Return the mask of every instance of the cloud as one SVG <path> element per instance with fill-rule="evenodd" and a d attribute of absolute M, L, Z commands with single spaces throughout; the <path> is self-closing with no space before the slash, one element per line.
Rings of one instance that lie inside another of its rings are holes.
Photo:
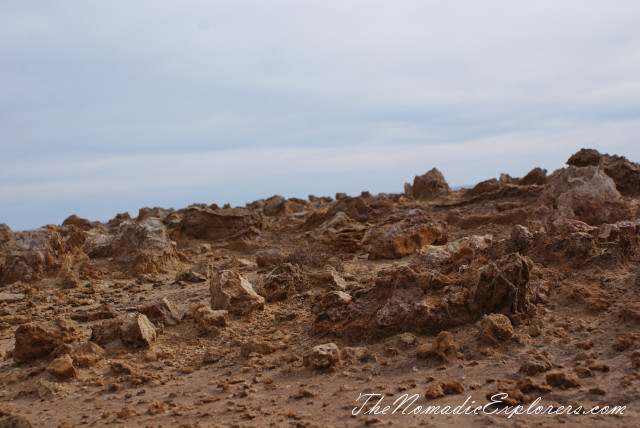
<path fill-rule="evenodd" d="M 73 208 L 100 219 L 147 204 L 185 204 L 198 201 L 241 203 L 273 193 L 301 196 L 347 190 L 400 191 L 402 183 L 436 165 L 452 184 L 470 184 L 506 171 L 518 176 L 534 166 L 557 168 L 579 147 L 590 146 L 640 160 L 637 141 L 640 112 L 640 26 L 640 3 L 620 0 L 614 8 L 597 1 L 515 2 L 364 1 L 286 2 L 231 1 L 113 1 L 106 8 L 94 2 L 4 2 L 0 9 L 0 148 L 4 163 L 0 175 L 0 219 L 15 227 L 33 227 L 58 220 Z"/>

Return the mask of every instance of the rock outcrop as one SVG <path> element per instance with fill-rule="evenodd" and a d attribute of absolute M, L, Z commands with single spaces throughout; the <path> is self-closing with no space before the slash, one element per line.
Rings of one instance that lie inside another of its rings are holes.
<path fill-rule="evenodd" d="M 442 173 L 435 168 L 434 168 L 421 176 L 416 176 L 413 181 L 412 190 L 413 196 L 416 200 L 425 201 L 430 201 L 442 195 L 446 195 L 451 193 L 451 190 Z"/>

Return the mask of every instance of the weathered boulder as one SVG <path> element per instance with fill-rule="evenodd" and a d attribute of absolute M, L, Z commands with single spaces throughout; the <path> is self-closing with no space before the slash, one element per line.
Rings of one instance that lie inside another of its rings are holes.
<path fill-rule="evenodd" d="M 202 306 L 195 311 L 194 315 L 194 319 L 198 327 L 198 330 L 202 333 L 209 333 L 217 330 L 216 327 L 225 327 L 228 323 L 227 319 L 228 311 L 224 310 L 213 310 L 207 306 Z"/>
<path fill-rule="evenodd" d="M 165 271 L 179 260 L 175 242 L 170 240 L 165 227 L 157 217 L 150 217 L 138 222 L 123 222 L 119 227 L 117 237 L 113 243 L 114 247 L 113 252 L 114 261 L 121 264 L 126 269 L 135 273 L 156 273 L 160 271 Z"/>
<path fill-rule="evenodd" d="M 308 352 L 304 357 L 304 365 L 309 368 L 316 369 L 321 369 L 333 367 L 340 362 L 340 351 L 338 347 L 335 343 L 327 343 L 325 344 L 317 345 Z"/>
<path fill-rule="evenodd" d="M 28 282 L 40 279 L 53 274 L 59 269 L 61 256 L 64 252 L 61 235 L 52 227 L 45 227 L 37 230 L 20 232 L 13 234 L 13 243 L 7 247 L 4 263 L 0 272 L 0 282 L 8 284 L 18 281 Z"/>
<path fill-rule="evenodd" d="M 537 167 L 532 170 L 523 177 L 518 182 L 519 185 L 542 185 L 546 184 L 547 178 L 546 174 L 548 170 Z"/>
<path fill-rule="evenodd" d="M 199 207 L 191 207 L 184 210 L 180 226 L 180 232 L 188 237 L 199 239 L 208 240 L 233 239 L 251 235 L 256 233 L 263 228 L 263 219 L 258 210 L 247 208 L 229 208 L 215 209 Z"/>
<path fill-rule="evenodd" d="M 230 314 L 239 315 L 243 315 L 255 310 L 260 310 L 264 309 L 265 298 L 257 294 L 250 283 L 241 275 L 234 271 L 228 270 L 224 270 L 214 275 L 210 282 L 211 304 L 212 308 L 216 310 L 228 310 Z"/>
<path fill-rule="evenodd" d="M 90 341 L 103 346 L 108 344 L 120 338 L 120 331 L 124 321 L 121 317 L 106 319 L 93 325 Z"/>
<path fill-rule="evenodd" d="M 137 314 L 125 319 L 120 328 L 120 338 L 124 344 L 130 347 L 150 347 L 152 343 L 156 340 L 157 334 L 154 326 L 144 314 Z"/>
<path fill-rule="evenodd" d="M 261 280 L 259 288 L 259 294 L 263 296 L 267 302 L 272 302 L 286 299 L 289 296 L 297 293 L 297 290 L 303 287 L 305 280 L 305 276 L 303 272 L 297 265 L 293 265 L 289 263 L 282 263 L 274 268 L 272 271 Z"/>
<path fill-rule="evenodd" d="M 60 289 L 71 289 L 78 288 L 80 284 L 79 274 L 73 269 L 73 256 L 69 253 L 64 259 L 58 273 L 56 280 L 56 284 L 62 288 Z"/>
<path fill-rule="evenodd" d="M 512 338 L 514 335 L 514 329 L 508 317 L 502 314 L 492 314 L 488 315 L 484 315 L 480 321 L 477 324 L 478 333 L 480 338 L 486 342 L 493 344 L 505 341 Z"/>
<path fill-rule="evenodd" d="M 443 244 L 447 242 L 447 226 L 445 222 L 437 220 L 422 210 L 414 209 L 405 213 L 397 214 L 389 217 L 381 224 L 367 229 L 362 241 L 363 248 L 369 253 L 369 259 L 373 260 L 383 258 L 392 259 L 401 257 L 411 254 L 420 247 L 433 244 Z"/>
<path fill-rule="evenodd" d="M 525 313 L 529 307 L 529 279 L 533 264 L 530 259 L 517 253 L 513 253 L 503 257 L 497 261 L 489 263 L 481 269 L 478 281 L 472 289 L 469 301 L 469 308 L 472 314 L 479 315 L 487 313 Z"/>
<path fill-rule="evenodd" d="M 614 181 L 601 170 L 594 166 L 580 167 L 571 166 L 565 169 L 554 172 L 549 178 L 545 193 L 541 197 L 543 202 L 550 203 L 566 215 L 594 225 L 619 220 L 627 215 L 627 210 L 623 200 L 615 185 Z"/>
<path fill-rule="evenodd" d="M 333 250 L 350 253 L 357 252 L 361 247 L 361 242 L 365 232 L 365 227 L 349 218 L 344 212 L 337 212 L 333 217 L 323 223 L 311 233 L 311 237 L 318 243 Z"/>
<path fill-rule="evenodd" d="M 157 325 L 173 326 L 177 324 L 182 320 L 183 314 L 180 309 L 165 297 L 165 298 L 155 300 L 146 304 L 139 305 L 136 309 L 139 313 L 144 314 L 152 322 Z"/>
<path fill-rule="evenodd" d="M 595 166 L 603 170 L 605 174 L 612 178 L 615 183 L 617 189 L 622 195 L 630 197 L 636 197 L 640 196 L 640 165 L 630 161 L 623 157 L 615 155 L 601 154 L 597 151 L 592 149 L 582 149 L 570 157 L 566 164 L 578 167 Z"/>
<path fill-rule="evenodd" d="M 276 216 L 284 214 L 286 210 L 286 199 L 279 195 L 275 195 L 265 200 L 263 207 L 263 213 L 268 216 Z"/>
<path fill-rule="evenodd" d="M 434 199 L 439 196 L 443 195 L 450 194 L 451 190 L 444 177 L 435 167 L 421 176 L 415 176 L 412 187 L 413 196 L 416 200 L 429 201 Z"/>
<path fill-rule="evenodd" d="M 256 252 L 256 263 L 258 267 L 265 268 L 270 268 L 275 266 L 282 262 L 285 258 L 285 254 L 281 250 L 273 248 L 267 249 L 261 249 Z"/>
<path fill-rule="evenodd" d="M 73 321 L 62 318 L 58 318 L 52 322 L 44 323 L 31 323 L 20 325 L 15 332 L 15 348 L 13 352 L 13 358 L 16 363 L 21 363 L 39 357 L 47 355 L 57 347 L 65 343 L 74 341 L 77 337 L 77 331 L 78 325 Z"/>

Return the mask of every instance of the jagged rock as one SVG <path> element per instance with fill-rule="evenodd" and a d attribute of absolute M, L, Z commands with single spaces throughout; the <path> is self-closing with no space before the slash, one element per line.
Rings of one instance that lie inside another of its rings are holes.
<path fill-rule="evenodd" d="M 96 321 L 106 319 L 115 318 L 119 316 L 118 312 L 109 304 L 101 304 L 96 306 L 76 311 L 71 314 L 70 318 L 75 321 L 84 322 Z"/>
<path fill-rule="evenodd" d="M 341 361 L 347 364 L 356 364 L 361 362 L 366 361 L 371 357 L 371 353 L 369 351 L 366 347 L 345 347 L 340 350 Z"/>
<path fill-rule="evenodd" d="M 64 355 L 53 360 L 47 368 L 47 371 L 51 374 L 66 378 L 77 377 L 77 371 L 73 365 L 73 361 L 71 357 L 67 354 Z"/>
<path fill-rule="evenodd" d="M 446 362 L 452 361 L 457 358 L 458 345 L 453 334 L 447 331 L 442 331 L 438 335 L 433 343 L 425 344 L 418 347 L 417 352 L 417 358 L 428 358 L 436 355 Z"/>
<path fill-rule="evenodd" d="M 14 235 L 12 231 L 9 226 L 4 223 L 0 223 L 0 247 L 5 246 L 9 246 L 13 243 L 14 239 Z"/>
<path fill-rule="evenodd" d="M 469 309 L 473 314 L 496 313 L 525 313 L 529 307 L 529 279 L 533 263 L 528 257 L 524 257 L 517 253 L 513 253 L 503 257 L 494 263 L 490 263 L 483 267 L 480 273 L 478 281 L 471 291 L 471 296 L 469 300 Z"/>
<path fill-rule="evenodd" d="M 272 302 L 286 299 L 289 296 L 296 294 L 297 290 L 303 287 L 305 280 L 305 276 L 301 269 L 297 266 L 289 263 L 282 263 L 274 268 L 268 275 L 264 277 L 259 286 L 259 293 L 264 297 L 267 302 Z"/>
<path fill-rule="evenodd" d="M 286 199 L 279 195 L 275 195 L 265 200 L 263 207 L 263 213 L 268 216 L 276 216 L 284 214 L 286 210 Z"/>
<path fill-rule="evenodd" d="M 13 243 L 8 247 L 4 262 L 0 271 L 0 283 L 10 284 L 19 281 L 29 282 L 37 280 L 56 272 L 59 268 L 59 260 L 64 251 L 61 235 L 53 227 L 45 227 L 37 230 L 20 232 L 13 235 Z"/>
<path fill-rule="evenodd" d="M 68 355 L 72 358 L 74 366 L 85 368 L 93 366 L 96 363 L 104 358 L 105 350 L 95 343 L 91 341 L 75 345 L 69 350 Z"/>
<path fill-rule="evenodd" d="M 85 232 L 85 240 L 83 246 L 83 251 L 91 258 L 103 258 L 112 257 L 114 250 L 114 244 L 116 237 L 106 233 L 102 230 L 97 230 L 96 229 Z"/>
<path fill-rule="evenodd" d="M 580 381 L 577 375 L 571 373 L 559 372 L 551 372 L 546 375 L 546 379 L 547 383 L 553 387 L 559 387 L 563 389 L 579 387 L 580 385 Z"/>
<path fill-rule="evenodd" d="M 62 224 L 64 226 L 74 226 L 81 230 L 86 231 L 92 229 L 93 227 L 91 223 L 88 219 L 81 218 L 74 214 L 64 220 Z"/>
<path fill-rule="evenodd" d="M 318 243 L 324 246 L 337 251 L 343 251 L 349 253 L 358 251 L 361 247 L 361 242 L 365 232 L 365 227 L 355 222 L 342 212 L 337 212 L 332 218 L 323 223 L 311 233 L 312 238 Z"/>
<path fill-rule="evenodd" d="M 259 230 L 263 228 L 263 220 L 258 211 L 248 208 L 231 208 L 215 209 L 196 207 L 192 207 L 185 210 L 180 225 L 180 232 L 185 236 L 198 239 L 213 240 L 238 238 L 254 234 Z"/>
<path fill-rule="evenodd" d="M 368 253 L 371 260 L 383 258 L 392 259 L 409 255 L 422 246 L 434 244 L 444 244 L 447 240 L 447 225 L 442 221 L 434 220 L 430 215 L 418 209 L 414 209 L 402 214 L 391 216 L 381 224 L 370 228 L 366 231 L 362 243 L 363 247 Z"/>
<path fill-rule="evenodd" d="M 581 168 L 570 166 L 568 168 L 554 172 L 549 178 L 546 190 L 542 197 L 542 201 L 550 201 L 553 206 L 569 217 L 573 217 L 590 224 L 599 224 L 622 219 L 627 213 L 627 209 L 621 196 L 616 187 L 614 181 L 601 170 L 596 167 L 590 166 Z"/>
<path fill-rule="evenodd" d="M 149 320 L 155 324 L 158 325 L 172 326 L 177 324 L 182 320 L 183 314 L 174 304 L 165 297 L 146 304 L 140 305 L 135 309 L 140 313 L 146 315 Z"/>
<path fill-rule="evenodd" d="M 523 177 L 518 182 L 519 185 L 542 185 L 546 184 L 547 180 L 547 169 L 542 169 L 537 167 L 532 170 Z"/>
<path fill-rule="evenodd" d="M 444 383 L 442 382 L 433 382 L 428 385 L 426 389 L 424 394 L 426 398 L 434 399 L 436 398 L 443 397 L 445 394 L 443 389 Z"/>
<path fill-rule="evenodd" d="M 254 310 L 260 310 L 264 309 L 265 298 L 258 295 L 254 290 L 252 285 L 245 278 L 235 271 L 227 270 L 223 270 L 214 276 L 210 281 L 211 303 L 212 308 L 218 310 L 226 310 L 235 315 L 243 315 Z"/>
<path fill-rule="evenodd" d="M 139 223 L 147 218 L 154 217 L 158 218 L 166 224 L 165 219 L 175 213 L 175 209 L 166 209 L 159 207 L 150 208 L 148 207 L 138 209 L 140 210 L 136 219 Z"/>
<path fill-rule="evenodd" d="M 580 151 L 571 156 L 567 162 L 568 165 L 572 165 L 577 167 L 596 166 L 603 170 L 605 174 L 612 178 L 615 183 L 617 189 L 622 195 L 630 197 L 636 197 L 640 196 L 640 165 L 630 161 L 623 157 L 614 155 L 602 154 L 595 150 L 591 149 L 581 149 Z"/>
<path fill-rule="evenodd" d="M 512 338 L 514 335 L 514 330 L 509 318 L 502 314 L 492 314 L 488 315 L 484 315 L 477 325 L 479 335 L 482 340 L 493 344 L 505 341 Z"/>
<path fill-rule="evenodd" d="M 520 371 L 527 375 L 531 376 L 536 374 L 550 370 L 553 366 L 552 362 L 550 361 L 548 357 L 539 353 L 534 353 L 526 356 L 520 367 Z"/>
<path fill-rule="evenodd" d="M 138 314 L 130 317 L 123 322 L 120 328 L 120 336 L 124 344 L 131 347 L 150 347 L 151 345 L 156 339 L 157 334 L 154 326 L 144 314 Z"/>
<path fill-rule="evenodd" d="M 170 240 L 165 227 L 159 219 L 154 217 L 150 217 L 138 222 L 125 222 L 120 225 L 117 237 L 114 243 L 113 256 L 115 261 L 123 265 L 126 269 L 139 274 L 156 273 L 174 265 L 179 260 L 175 242 Z"/>
<path fill-rule="evenodd" d="M 335 343 L 327 343 L 325 344 L 317 345 L 308 352 L 304 357 L 304 365 L 309 368 L 316 369 L 320 369 L 332 367 L 340 362 L 340 351 L 338 347 Z"/>
<path fill-rule="evenodd" d="M 263 249 L 256 252 L 256 263 L 258 267 L 265 268 L 270 268 L 275 266 L 282 262 L 285 258 L 285 254 L 281 250 L 277 249 Z"/>
<path fill-rule="evenodd" d="M 303 226 L 303 230 L 311 230 L 317 228 L 323 223 L 333 219 L 340 211 L 349 219 L 356 222 L 364 222 L 368 220 L 371 215 L 372 208 L 363 197 L 358 197 L 354 198 L 346 197 L 332 203 L 326 213 L 322 213 L 314 212 L 305 222 Z"/>
<path fill-rule="evenodd" d="M 334 268 L 330 267 L 325 269 L 319 273 L 312 273 L 309 275 L 312 283 L 321 287 L 336 290 L 343 291 L 347 288 L 347 284 L 344 278 L 334 269 Z"/>
<path fill-rule="evenodd" d="M 227 317 L 228 311 L 224 310 L 213 310 L 206 306 L 202 306 L 195 311 L 194 318 L 200 332 L 204 334 L 217 330 L 216 327 L 224 327 L 228 325 Z"/>
<path fill-rule="evenodd" d="M 207 276 L 192 270 L 185 270 L 187 271 L 182 271 L 176 274 L 175 279 L 176 283 L 184 282 L 191 283 L 202 282 L 207 280 Z"/>
<path fill-rule="evenodd" d="M 57 276 L 56 280 L 56 284 L 60 286 L 62 290 L 63 289 L 74 289 L 79 287 L 80 283 L 79 276 L 77 272 L 73 268 L 73 255 L 68 255 L 63 261 Z"/>
<path fill-rule="evenodd" d="M 73 321 L 62 318 L 58 318 L 52 322 L 46 323 L 31 323 L 20 325 L 15 332 L 15 347 L 13 353 L 13 358 L 16 363 L 20 363 L 49 354 L 52 351 L 57 347 L 65 343 L 71 342 L 77 338 L 77 332 L 78 325 Z"/>
<path fill-rule="evenodd" d="M 451 194 L 451 190 L 444 177 L 435 167 L 421 176 L 415 176 L 412 187 L 413 196 L 416 200 L 427 201 L 432 200 L 441 195 Z"/>
<path fill-rule="evenodd" d="M 118 317 L 119 318 L 107 319 L 93 325 L 90 340 L 95 343 L 103 346 L 112 342 L 120 338 L 120 330 L 124 320 Z"/>

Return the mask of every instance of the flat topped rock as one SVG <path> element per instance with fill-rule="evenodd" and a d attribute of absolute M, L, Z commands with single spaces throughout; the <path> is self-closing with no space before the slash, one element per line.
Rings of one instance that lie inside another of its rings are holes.
<path fill-rule="evenodd" d="M 19 293 L 12 293 L 0 292 L 0 302 L 8 302 L 6 303 L 16 302 L 22 300 L 26 297 L 25 294 Z"/>

